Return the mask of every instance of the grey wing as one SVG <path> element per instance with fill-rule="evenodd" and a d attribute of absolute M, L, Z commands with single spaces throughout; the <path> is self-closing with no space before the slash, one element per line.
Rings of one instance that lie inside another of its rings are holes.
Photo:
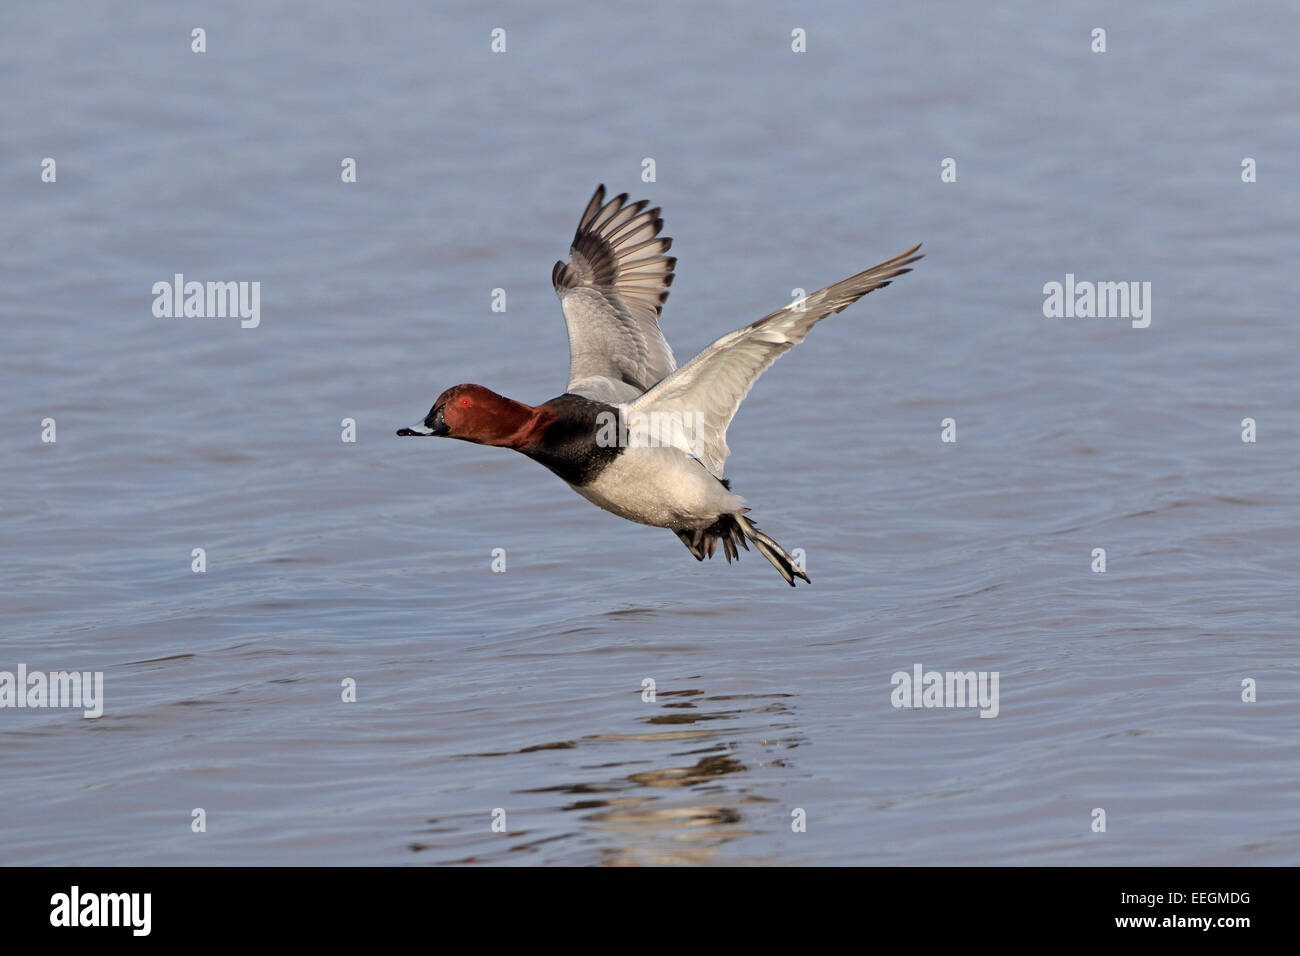
<path fill-rule="evenodd" d="M 629 415 L 642 412 L 642 419 L 656 413 L 656 422 L 684 422 L 687 426 L 675 425 L 673 444 L 698 457 L 715 476 L 721 479 L 729 452 L 725 437 L 728 425 L 756 380 L 777 358 L 804 340 L 811 328 L 826 315 L 838 312 L 873 290 L 889 285 L 894 278 L 912 270 L 906 267 L 920 258 L 918 246 L 860 273 L 806 296 L 802 303 L 795 303 L 717 340 L 689 362 L 627 406 Z"/>
<path fill-rule="evenodd" d="M 588 204 L 575 233 L 568 263 L 556 262 L 552 279 L 566 319 L 571 356 L 568 392 L 615 404 L 633 400 L 677 368 L 674 357 L 657 323 L 674 276 L 675 258 L 665 255 L 673 240 L 658 236 L 663 224 L 657 208 L 646 210 L 647 200 L 629 204 L 626 192 L 605 203 L 605 186 L 599 186 Z"/>

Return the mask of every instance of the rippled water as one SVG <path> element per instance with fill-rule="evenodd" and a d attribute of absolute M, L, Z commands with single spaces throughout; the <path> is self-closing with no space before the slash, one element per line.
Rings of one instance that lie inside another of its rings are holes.
<path fill-rule="evenodd" d="M 1294 10 L 1195 3 L 1159 13 L 1117 3 L 1058 10 L 1033 4 L 836 7 L 794 13 L 777 4 L 640 6 L 611 13 L 537 6 L 235 2 L 211 8 L 70 3 L 7 8 L 0 43 L 5 135 L 0 141 L 3 452 L 0 669 L 104 671 L 106 713 L 0 709 L 0 863 L 666 863 L 1300 863 L 1297 639 L 1299 326 L 1293 313 L 1297 214 Z M 925 240 L 918 270 L 827 322 L 761 380 L 731 429 L 729 475 L 774 538 L 807 552 L 812 585 L 791 591 L 756 554 L 697 565 L 670 533 L 624 523 L 591 507 L 530 461 L 496 449 L 394 438 L 447 385 L 472 380 L 534 404 L 564 389 L 567 342 L 548 276 L 596 182 L 661 203 L 680 266 L 662 324 L 680 359 L 774 307 Z M 891 674 L 924 668 L 999 672 L 1000 715 L 891 707 Z M 193 279 L 261 282 L 261 323 L 153 316 L 151 286 L 180 272 Z M 1152 282 L 1152 322 L 1044 318 L 1042 286 L 1065 278 Z M 1088 50 L 1096 26 L 1108 29 L 1108 53 Z M 207 53 L 189 52 L 194 26 L 207 29 Z M 342 158 L 357 159 L 358 182 L 340 182 Z M 507 53 L 489 52 L 492 28 L 506 29 Z M 57 183 L 40 182 L 42 158 L 57 160 Z M 40 442 L 42 419 L 57 420 L 57 444 Z M 791 52 L 791 29 L 807 30 L 807 53 Z M 1241 182 L 1242 158 L 1257 160 L 1258 182 Z M 944 157 L 957 160 L 957 182 L 939 181 Z M 940 420 L 952 417 L 958 442 L 940 442 Z M 340 441 L 342 419 L 356 419 L 357 443 Z"/>

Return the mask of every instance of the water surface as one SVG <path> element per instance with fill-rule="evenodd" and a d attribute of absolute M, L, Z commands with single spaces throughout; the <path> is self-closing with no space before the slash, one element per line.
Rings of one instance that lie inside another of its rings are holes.
<path fill-rule="evenodd" d="M 634 6 L 612 13 L 541 6 L 233 2 L 219 6 L 22 4 L 4 12 L 0 339 L 4 503 L 0 518 L 0 669 L 104 671 L 105 714 L 0 709 L 0 863 L 87 864 L 1296 864 L 1300 858 L 1296 573 L 1300 571 L 1295 289 L 1296 13 L 1279 5 L 1181 4 L 1175 14 L 1115 3 L 1060 9 L 1025 3 L 791 9 L 775 3 Z M 394 438 L 446 386 L 470 380 L 535 404 L 564 390 L 567 340 L 548 278 L 596 182 L 661 203 L 680 265 L 662 324 L 681 362 L 726 331 L 924 240 L 917 271 L 830 320 L 764 376 L 731 428 L 728 473 L 766 531 L 806 555 L 813 585 L 790 590 L 756 553 L 697 565 L 673 536 L 600 513 L 530 461 L 495 449 Z M 1000 673 L 1000 715 L 891 707 L 891 674 L 917 665 Z M 261 323 L 153 316 L 151 286 L 180 272 L 193 279 L 261 282 Z M 1042 286 L 1065 278 L 1152 282 L 1153 322 L 1044 318 Z M 1108 29 L 1108 53 L 1089 51 L 1095 26 Z M 194 26 L 207 29 L 207 53 L 189 52 Z M 506 28 L 507 53 L 489 52 L 492 28 Z M 357 159 L 358 182 L 340 182 L 342 158 Z M 39 441 L 43 418 L 57 420 L 57 444 Z M 1258 182 L 1241 182 L 1242 158 L 1257 160 Z M 38 177 L 45 156 L 57 159 L 57 183 Z M 957 160 L 957 182 L 939 181 L 943 158 Z M 807 30 L 807 53 L 790 51 L 793 28 Z M 957 443 L 939 441 L 944 418 L 957 421 Z M 1107 833 L 1091 832 L 1093 808 L 1107 810 Z M 1258 702 L 1241 702 L 1243 679 L 1258 681 Z"/>

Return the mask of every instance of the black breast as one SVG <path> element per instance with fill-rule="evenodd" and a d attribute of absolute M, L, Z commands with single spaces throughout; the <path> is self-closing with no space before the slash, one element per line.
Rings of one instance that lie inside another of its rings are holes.
<path fill-rule="evenodd" d="M 554 419 L 544 427 L 538 439 L 529 446 L 520 450 L 549 469 L 570 484 L 580 487 L 591 483 L 622 451 L 618 443 L 618 410 L 610 405 L 567 393 L 542 405 L 554 412 Z"/>

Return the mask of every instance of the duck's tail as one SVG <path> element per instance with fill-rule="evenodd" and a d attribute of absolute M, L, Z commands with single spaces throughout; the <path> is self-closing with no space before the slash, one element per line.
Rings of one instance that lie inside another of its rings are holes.
<path fill-rule="evenodd" d="M 746 539 L 753 542 L 759 551 L 778 571 L 789 585 L 795 586 L 795 576 L 811 584 L 810 579 L 798 566 L 793 558 L 773 539 L 761 531 L 741 513 L 720 515 L 713 524 L 703 528 L 687 529 L 674 529 L 679 538 L 696 559 L 702 561 L 706 556 L 712 558 L 720 541 L 729 564 L 733 558 L 738 559 L 738 548 L 749 550 Z"/>

